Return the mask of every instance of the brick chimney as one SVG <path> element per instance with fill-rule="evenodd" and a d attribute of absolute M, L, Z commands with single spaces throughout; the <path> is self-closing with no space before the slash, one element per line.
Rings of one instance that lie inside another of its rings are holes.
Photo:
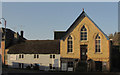
<path fill-rule="evenodd" d="M 23 35 L 24 31 L 21 31 L 21 37 L 23 37 Z"/>

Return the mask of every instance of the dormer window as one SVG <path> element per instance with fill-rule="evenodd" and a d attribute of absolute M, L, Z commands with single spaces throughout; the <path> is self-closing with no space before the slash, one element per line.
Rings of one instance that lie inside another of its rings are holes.
<path fill-rule="evenodd" d="M 83 27 L 81 29 L 81 34 L 80 32 L 81 36 L 81 40 L 87 40 L 87 30 L 83 24 Z"/>

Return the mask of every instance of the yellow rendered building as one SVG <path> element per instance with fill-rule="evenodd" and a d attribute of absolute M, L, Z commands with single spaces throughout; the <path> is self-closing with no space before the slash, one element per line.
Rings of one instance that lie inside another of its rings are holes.
<path fill-rule="evenodd" d="M 56 35 L 58 33 L 63 35 L 58 35 L 61 37 L 60 40 L 60 48 L 61 64 L 61 70 L 64 71 L 80 71 L 84 72 L 89 71 L 110 71 L 110 41 L 106 34 L 91 20 L 85 12 L 84 10 L 83 10 L 79 17 L 75 20 L 75 21 L 68 29 L 68 30 L 64 32 L 60 31 L 55 31 Z"/>

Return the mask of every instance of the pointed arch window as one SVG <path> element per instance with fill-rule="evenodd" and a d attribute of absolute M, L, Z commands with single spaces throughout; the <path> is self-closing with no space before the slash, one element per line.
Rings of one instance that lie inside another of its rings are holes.
<path fill-rule="evenodd" d="M 101 48 L 101 40 L 99 35 L 97 34 L 96 38 L 95 39 L 95 52 L 100 52 Z"/>
<path fill-rule="evenodd" d="M 81 29 L 81 40 L 87 40 L 87 30 L 83 24 L 83 27 Z"/>
<path fill-rule="evenodd" d="M 67 42 L 67 52 L 73 52 L 73 40 L 71 36 L 69 35 Z"/>

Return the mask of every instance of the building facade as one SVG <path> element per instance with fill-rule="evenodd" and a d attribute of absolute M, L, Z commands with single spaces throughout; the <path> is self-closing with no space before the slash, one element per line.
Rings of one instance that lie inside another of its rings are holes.
<path fill-rule="evenodd" d="M 9 47 L 8 53 L 7 56 L 8 60 L 7 63 L 8 67 L 15 68 L 27 68 L 28 66 L 32 69 L 34 69 L 34 66 L 37 65 L 38 65 L 40 71 L 41 70 L 45 71 L 52 70 L 60 70 L 60 51 L 59 49 L 60 45 L 59 40 L 26 40 L 26 41 L 19 44 L 17 44 L 13 46 Z"/>
<path fill-rule="evenodd" d="M 111 41 L 111 71 L 120 72 L 120 64 L 119 66 L 120 60 L 119 61 L 120 57 L 120 32 L 116 32 L 113 34 L 109 35 L 109 37 Z"/>
<path fill-rule="evenodd" d="M 77 18 L 73 24 L 69 27 L 67 31 L 55 31 L 54 34 L 54 40 L 25 40 L 15 44 L 11 46 L 6 49 L 6 56 L 7 58 L 6 63 L 9 67 L 18 68 L 27 68 L 27 66 L 30 66 L 32 69 L 32 66 L 36 64 L 39 65 L 39 69 L 42 70 L 54 70 L 71 71 L 87 72 L 100 71 L 110 71 L 110 53 L 110 48 L 111 46 L 109 38 L 107 36 L 94 22 L 85 12 L 84 9 L 78 18 Z"/>
<path fill-rule="evenodd" d="M 0 34 L 3 36 L 0 36 L 0 42 L 1 40 L 0 44 L 1 48 L 0 47 L 0 52 L 2 59 L 2 63 L 5 64 L 6 64 L 6 60 L 7 62 L 6 57 L 6 51 L 7 53 L 6 49 L 14 45 L 15 44 L 19 43 L 25 40 L 26 40 L 23 36 L 23 31 L 20 32 L 20 36 L 18 33 L 19 32 L 16 32 L 8 28 L 6 28 L 6 35 L 5 32 L 5 28 L 0 28 Z"/>
<path fill-rule="evenodd" d="M 8 63 L 9 67 L 16 68 L 24 68 L 24 69 L 28 67 L 29 66 L 30 66 L 32 70 L 33 66 L 35 66 L 35 64 L 39 66 L 39 70 L 46 70 L 44 71 L 53 70 L 60 70 L 60 54 L 8 54 L 8 59 L 9 59 Z"/>
<path fill-rule="evenodd" d="M 85 12 L 84 9 L 83 11 L 80 15 L 75 21 L 68 29 L 67 31 L 59 32 L 60 31 L 55 32 L 55 34 L 57 37 L 54 38 L 56 39 L 60 39 L 60 49 L 61 63 L 61 67 L 62 71 L 86 71 L 110 71 L 110 44 L 109 39 L 105 33 L 97 26 Z M 57 33 L 60 34 L 60 33 L 64 36 L 59 36 L 58 37 Z"/>

